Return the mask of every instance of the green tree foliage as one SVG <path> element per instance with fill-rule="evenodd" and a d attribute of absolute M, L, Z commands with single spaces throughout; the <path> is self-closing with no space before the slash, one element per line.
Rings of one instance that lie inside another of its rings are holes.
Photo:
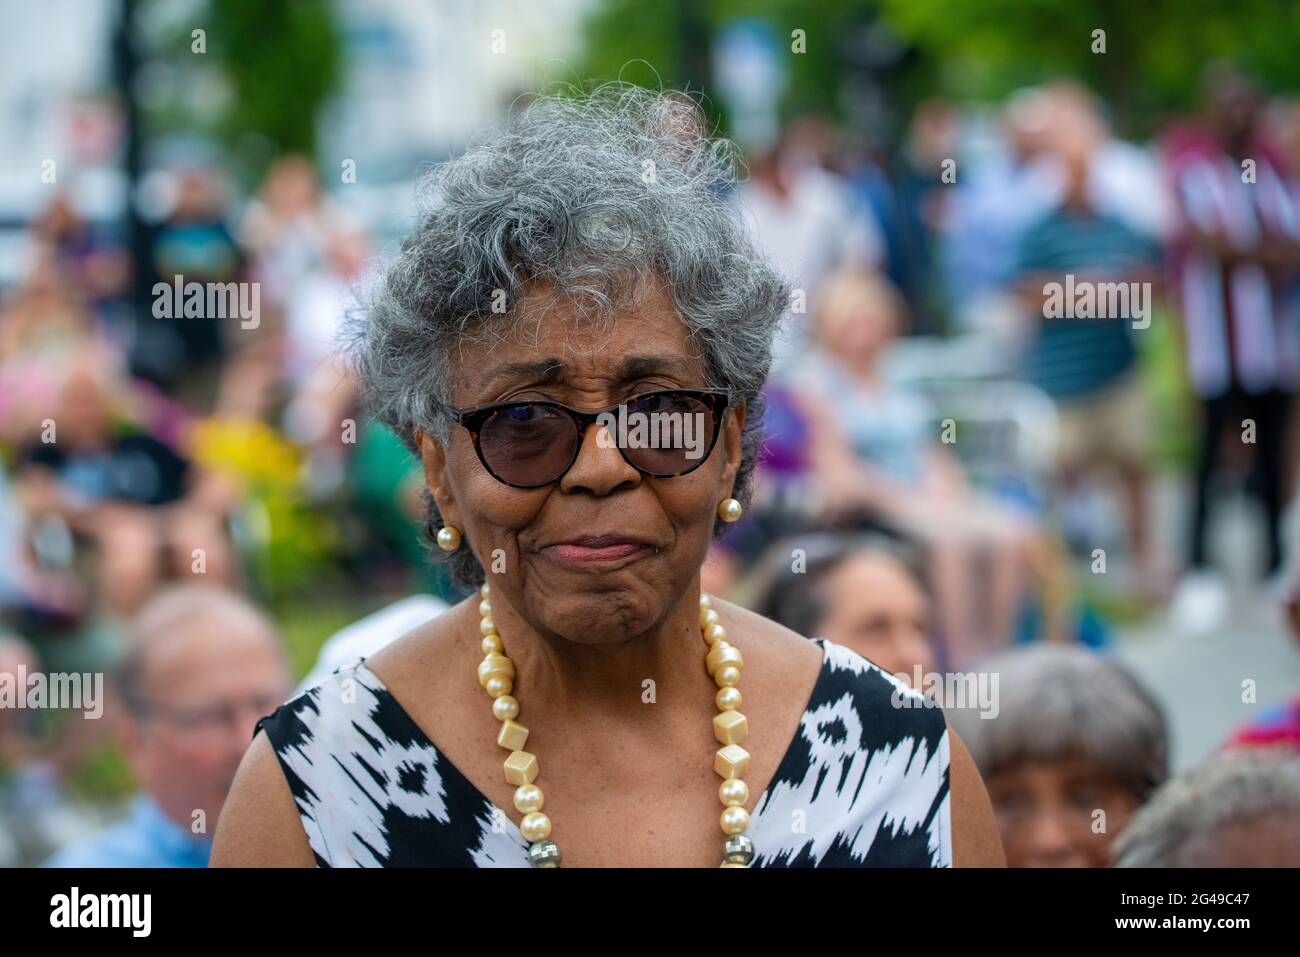
<path fill-rule="evenodd" d="M 1273 90 L 1300 90 L 1300 3 L 1289 0 L 1067 0 L 661 0 L 607 0 L 596 7 L 586 22 L 587 55 L 579 71 L 584 78 L 623 78 L 634 82 L 709 90 L 708 51 L 714 31 L 735 16 L 766 19 L 787 45 L 792 29 L 806 30 L 807 54 L 788 56 L 789 85 L 782 105 L 785 116 L 809 110 L 840 112 L 847 61 L 845 40 L 851 33 L 879 20 L 909 47 L 909 55 L 894 65 L 885 80 L 899 106 L 906 108 L 919 96 L 938 93 L 960 99 L 998 99 L 1020 87 L 1062 76 L 1081 78 L 1107 99 L 1122 130 L 1148 134 L 1168 111 L 1188 109 L 1196 104 L 1203 65 L 1218 58 L 1236 62 Z M 1093 53 L 1094 30 L 1105 30 L 1105 53 Z"/>
<path fill-rule="evenodd" d="M 816 110 L 834 111 L 841 69 L 838 45 L 844 27 L 871 19 L 872 5 L 855 0 L 635 0 L 606 0 L 593 10 L 585 24 L 586 56 L 578 71 L 585 80 L 620 79 L 649 86 L 708 92 L 712 85 L 710 50 L 714 33 L 728 21 L 743 17 L 769 21 L 779 41 L 789 50 L 792 30 L 802 29 L 806 32 L 807 53 L 790 55 L 785 64 L 789 80 L 783 108 L 788 113 Z M 710 100 L 709 107 L 716 112 L 722 105 Z"/>
<path fill-rule="evenodd" d="M 954 3 L 949 0 L 880 0 L 881 16 L 930 63 L 939 90 L 954 95 L 984 98 L 998 97 L 1017 87 L 1051 77 L 1070 76 L 1084 80 L 1110 103 L 1121 126 L 1133 132 L 1148 132 L 1167 110 L 1186 110 L 1197 103 L 1203 66 L 1216 59 L 1232 61 L 1275 90 L 1300 90 L 1300 5 L 1290 0 L 1150 0 L 975 0 Z M 1094 30 L 1105 30 L 1105 53 L 1093 53 Z"/>
<path fill-rule="evenodd" d="M 232 106 L 223 125 L 226 136 L 235 137 L 251 131 L 268 138 L 280 151 L 311 153 L 315 143 L 317 111 L 339 83 L 341 68 L 341 52 L 331 4 L 314 0 L 210 0 L 209 54 L 218 58 L 235 90 Z"/>
<path fill-rule="evenodd" d="M 256 182 L 274 156 L 288 152 L 314 154 L 317 114 L 342 81 L 342 48 L 332 3 L 318 0 L 204 0 L 193 16 L 171 20 L 167 33 L 142 52 L 146 60 L 168 64 L 178 74 L 174 95 L 150 105 L 149 126 L 152 134 L 197 135 L 214 141 L 225 151 L 230 168 L 248 185 Z M 200 39 L 192 34 L 197 28 L 204 32 Z M 192 100 L 197 94 L 205 98 L 200 104 Z M 202 53 L 194 48 L 201 41 Z"/>

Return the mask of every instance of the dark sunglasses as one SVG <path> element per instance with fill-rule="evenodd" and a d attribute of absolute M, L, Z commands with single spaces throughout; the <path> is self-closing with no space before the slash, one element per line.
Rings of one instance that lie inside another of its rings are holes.
<path fill-rule="evenodd" d="M 556 482 L 568 472 L 578 457 L 587 429 L 593 424 L 612 425 L 610 437 L 627 463 L 643 474 L 655 477 L 674 477 L 692 472 L 708 458 L 716 442 L 729 397 L 725 391 L 684 389 L 647 392 L 602 411 L 584 412 L 552 401 L 521 401 L 450 410 L 450 417 L 470 432 L 478 456 L 487 472 L 500 482 L 518 488 L 535 488 Z"/>

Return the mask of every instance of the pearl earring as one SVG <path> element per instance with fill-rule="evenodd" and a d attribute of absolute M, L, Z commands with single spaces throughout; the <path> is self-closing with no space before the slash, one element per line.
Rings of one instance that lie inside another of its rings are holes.
<path fill-rule="evenodd" d="M 739 501 L 734 498 L 728 498 L 720 502 L 717 511 L 719 518 L 728 523 L 734 523 L 740 518 L 743 512 L 743 507 Z"/>
<path fill-rule="evenodd" d="M 461 533 L 457 528 L 448 525 L 440 529 L 437 534 L 436 539 L 438 546 L 443 550 L 449 552 L 454 551 L 460 546 L 461 540 Z"/>

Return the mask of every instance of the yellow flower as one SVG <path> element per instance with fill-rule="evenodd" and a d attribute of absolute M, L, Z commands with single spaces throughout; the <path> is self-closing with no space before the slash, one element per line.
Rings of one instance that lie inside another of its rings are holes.
<path fill-rule="evenodd" d="M 302 457 L 300 452 L 275 429 L 259 420 L 236 418 L 210 418 L 196 425 L 191 438 L 191 456 L 200 466 L 226 475 L 246 486 L 252 484 L 264 484 L 276 486 L 295 486 L 298 482 Z"/>

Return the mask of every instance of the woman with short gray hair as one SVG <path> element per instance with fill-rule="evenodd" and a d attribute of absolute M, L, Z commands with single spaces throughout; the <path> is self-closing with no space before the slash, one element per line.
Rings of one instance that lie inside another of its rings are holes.
<path fill-rule="evenodd" d="M 1015 649 L 980 661 L 975 668 L 996 683 L 996 712 L 951 709 L 952 724 L 961 733 L 988 786 L 1009 866 L 1108 866 L 1111 841 L 1167 775 L 1168 745 L 1165 718 L 1155 699 L 1118 663 L 1081 647 L 1047 644 Z"/>
<path fill-rule="evenodd" d="M 700 592 L 700 572 L 711 538 L 742 514 L 761 437 L 760 400 L 787 285 L 753 251 L 725 196 L 736 167 L 730 145 L 707 136 L 692 102 L 619 85 L 588 95 L 540 96 L 497 132 L 430 175 L 427 211 L 382 280 L 358 338 L 362 378 L 378 413 L 422 459 L 432 536 L 475 595 L 282 707 L 260 724 L 219 827 L 213 861 L 219 864 L 540 866 L 671 865 L 722 866 L 991 864 L 1001 862 L 991 815 L 975 766 L 939 711 L 892 706 L 895 681 L 846 648 L 807 641 L 773 622 Z"/>
<path fill-rule="evenodd" d="M 1286 749 L 1262 749 L 1222 754 L 1164 784 L 1135 816 L 1115 845 L 1116 867 L 1300 867 L 1300 759 Z"/>

